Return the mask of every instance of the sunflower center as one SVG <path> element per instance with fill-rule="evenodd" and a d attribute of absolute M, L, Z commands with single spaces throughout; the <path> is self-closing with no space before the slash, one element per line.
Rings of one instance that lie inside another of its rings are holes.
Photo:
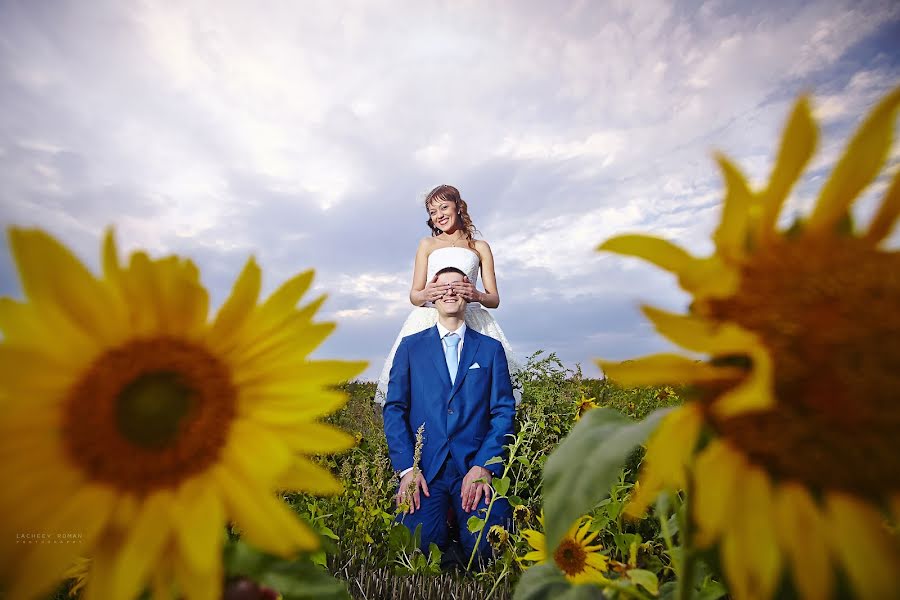
<path fill-rule="evenodd" d="M 184 340 L 172 338 L 133 341 L 105 353 L 96 360 L 73 388 L 65 404 L 63 435 L 69 455 L 93 478 L 139 494 L 145 494 L 158 488 L 174 486 L 187 477 L 204 470 L 216 461 L 225 442 L 236 408 L 236 393 L 227 367 L 203 347 Z"/>
<path fill-rule="evenodd" d="M 142 375 L 125 386 L 117 397 L 116 415 L 118 428 L 124 437 L 136 445 L 147 448 L 156 448 L 163 447 L 172 442 L 178 434 L 180 424 L 187 415 L 192 403 L 193 390 L 184 385 L 182 377 L 177 372 L 157 372 Z"/>
<path fill-rule="evenodd" d="M 585 570 L 587 554 L 583 547 L 573 539 L 569 538 L 564 538 L 554 553 L 554 560 L 561 570 L 567 575 L 572 576 L 580 574 Z"/>
<path fill-rule="evenodd" d="M 740 290 L 731 298 L 707 301 L 703 308 L 714 319 L 734 322 L 758 335 L 773 360 L 775 407 L 767 412 L 745 414 L 716 422 L 717 427 L 741 449 L 776 476 L 800 480 L 814 486 L 843 489 L 857 493 L 882 493 L 900 479 L 900 405 L 896 401 L 900 393 L 900 253 L 880 251 L 862 239 L 850 237 L 819 239 L 804 237 L 782 240 L 756 253 L 742 268 Z"/>

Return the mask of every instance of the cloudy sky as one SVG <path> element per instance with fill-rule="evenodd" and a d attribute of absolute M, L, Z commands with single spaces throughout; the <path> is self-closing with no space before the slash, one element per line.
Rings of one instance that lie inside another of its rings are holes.
<path fill-rule="evenodd" d="M 597 243 L 618 232 L 641 231 L 663 235 L 699 253 L 710 252 L 709 236 L 718 219 L 722 185 L 710 152 L 721 149 L 738 161 L 756 183 L 765 180 L 782 125 L 796 94 L 812 91 L 824 134 L 813 165 L 782 217 L 788 220 L 809 206 L 858 118 L 884 92 L 900 82 L 900 4 L 890 0 L 614 2 L 337 1 L 189 2 L 66 2 L 2 0 L 0 9 L 0 222 L 48 228 L 95 268 L 102 230 L 113 223 L 123 249 L 191 255 L 199 265 L 216 305 L 222 301 L 245 260 L 253 253 L 263 266 L 267 291 L 292 274 L 314 266 L 318 290 L 330 294 L 322 315 L 340 325 L 315 356 L 370 360 L 365 376 L 373 380 L 410 307 L 407 297 L 416 245 L 427 232 L 422 197 L 435 184 L 450 183 L 461 189 L 477 227 L 494 250 L 502 305 L 494 312 L 520 357 L 543 348 L 596 377 L 593 357 L 624 358 L 668 348 L 639 316 L 641 301 L 676 310 L 687 302 L 671 277 L 635 260 L 594 252 Z M 22 295 L 6 245 L 0 251 L 0 295 Z M 870 214 L 882 179 L 857 209 L 862 220 Z M 890 162 L 897 169 L 900 153 L 895 147 Z"/>

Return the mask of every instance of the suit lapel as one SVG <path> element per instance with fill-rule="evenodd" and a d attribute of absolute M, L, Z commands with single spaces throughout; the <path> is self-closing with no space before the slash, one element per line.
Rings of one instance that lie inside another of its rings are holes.
<path fill-rule="evenodd" d="M 446 387 L 451 387 L 451 382 L 443 349 L 443 344 L 440 338 L 437 327 L 433 326 L 429 331 L 429 333 L 424 341 L 426 345 L 428 354 L 430 355 L 437 370 L 442 383 Z"/>
<path fill-rule="evenodd" d="M 466 328 L 465 338 L 459 363 L 456 378 L 450 395 L 451 399 L 458 391 L 469 369 L 473 363 L 476 352 L 480 343 L 478 336 L 473 333 L 471 328 Z"/>

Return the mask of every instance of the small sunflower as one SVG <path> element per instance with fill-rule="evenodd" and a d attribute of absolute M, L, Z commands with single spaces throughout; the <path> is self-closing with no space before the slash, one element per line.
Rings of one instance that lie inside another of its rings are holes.
<path fill-rule="evenodd" d="M 10 229 L 10 241 L 26 300 L 0 299 L 0 477 L 0 572 L 9 598 L 30 598 L 47 592 L 82 555 L 92 557 L 85 599 L 135 598 L 149 582 L 162 595 L 176 582 L 182 598 L 220 598 L 222 582 L 221 553 L 226 522 L 236 522 L 247 541 L 270 553 L 284 556 L 318 547 L 318 536 L 275 496 L 274 490 L 299 490 L 322 494 L 340 492 L 339 482 L 305 456 L 351 448 L 354 436 L 315 421 L 345 404 L 347 396 L 332 387 L 360 373 L 363 362 L 309 361 L 307 355 L 331 333 L 334 324 L 312 322 L 324 298 L 296 308 L 312 281 L 312 270 L 290 279 L 259 305 L 261 271 L 250 258 L 216 317 L 208 322 L 208 296 L 191 261 L 174 256 L 153 260 L 142 252 L 133 253 L 127 265 L 120 264 L 112 232 L 107 233 L 103 248 L 103 277 L 96 277 L 60 243 L 40 230 Z M 15 544 L 16 533 L 77 533 L 78 544 Z"/>
<path fill-rule="evenodd" d="M 529 508 L 524 504 L 518 504 L 513 509 L 513 514 L 514 520 L 518 523 L 526 523 L 530 520 L 531 516 L 531 512 Z"/>
<path fill-rule="evenodd" d="M 508 531 L 501 525 L 493 525 L 488 532 L 487 539 L 491 546 L 495 548 L 499 548 L 505 544 L 508 541 L 509 537 Z"/>
<path fill-rule="evenodd" d="M 589 517 L 580 517 L 563 537 L 552 557 L 555 564 L 571 583 L 605 583 L 609 580 L 602 574 L 607 571 L 607 557 L 599 552 L 603 547 L 600 543 L 592 544 L 600 533 L 589 531 L 593 520 Z M 530 561 L 537 565 L 548 561 L 545 534 L 539 531 L 527 529 L 521 532 L 533 550 L 521 557 L 520 561 Z M 539 515 L 538 520 L 543 527 L 543 517 Z"/>
<path fill-rule="evenodd" d="M 575 421 L 579 421 L 588 411 L 598 407 L 596 403 L 596 398 L 586 398 L 582 392 L 581 398 L 575 402 Z"/>
<path fill-rule="evenodd" d="M 692 516 L 702 546 L 717 543 L 735 598 L 770 598 L 786 565 L 791 571 L 796 589 L 804 599 L 828 598 L 835 584 L 834 565 L 842 568 L 856 595 L 866 598 L 896 597 L 900 590 L 900 552 L 886 528 L 887 515 L 900 520 L 900 252 L 880 248 L 900 215 L 900 174 L 895 174 L 867 231 L 857 235 L 849 225 L 849 209 L 859 194 L 877 176 L 889 152 L 900 95 L 900 87 L 883 99 L 863 122 L 824 187 L 809 218 L 784 232 L 775 227 L 781 206 L 813 152 L 818 135 L 806 97 L 798 101 L 789 120 L 771 178 L 765 188 L 753 192 L 738 169 L 724 157 L 719 157 L 727 188 L 721 222 L 714 236 L 716 254 L 700 260 L 664 240 L 630 234 L 607 240 L 599 249 L 642 257 L 676 274 L 682 287 L 693 295 L 690 315 L 676 315 L 645 306 L 644 312 L 662 334 L 690 351 L 708 354 L 709 360 L 697 361 L 675 355 L 657 355 L 619 364 L 597 361 L 611 378 L 630 385 L 685 383 L 693 385 L 698 397 L 669 414 L 649 442 L 641 479 L 628 510 L 640 515 L 662 487 L 684 487 L 691 477 L 693 494 Z"/>

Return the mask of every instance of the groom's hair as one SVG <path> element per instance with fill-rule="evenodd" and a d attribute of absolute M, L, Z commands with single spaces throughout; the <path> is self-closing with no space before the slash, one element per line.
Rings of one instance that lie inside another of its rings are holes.
<path fill-rule="evenodd" d="M 460 269 L 452 266 L 448 266 L 443 268 L 436 272 L 435 277 L 445 273 L 452 272 L 457 273 L 465 277 L 467 275 Z"/>

